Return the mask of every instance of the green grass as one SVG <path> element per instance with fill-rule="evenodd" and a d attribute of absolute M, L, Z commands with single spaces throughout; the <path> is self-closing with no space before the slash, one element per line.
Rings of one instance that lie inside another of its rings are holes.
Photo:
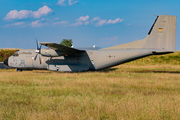
<path fill-rule="evenodd" d="M 161 65 L 165 64 L 172 65 L 180 65 L 180 51 L 177 51 L 177 52 L 165 55 L 156 55 L 150 56 L 137 60 L 127 63 L 127 64 L 136 65 L 147 65 L 145 64 L 154 65 Z"/>
<path fill-rule="evenodd" d="M 127 65 L 122 65 L 112 68 L 96 72 L 65 73 L 46 71 L 26 71 L 19 73 L 14 70 L 0 70 L 0 118 L 3 119 L 98 119 L 150 119 L 180 119 L 180 66 L 176 65 L 145 65 L 141 66 L 137 65 L 125 64 Z"/>
<path fill-rule="evenodd" d="M 176 120 L 180 119 L 180 65 L 180 52 L 176 52 L 171 54 L 158 56 L 150 56 L 115 67 L 95 72 L 66 73 L 46 71 L 24 71 L 19 73 L 12 69 L 10 70 L 0 70 L 0 118 L 3 119 L 76 119 L 129 119 L 172 119 Z M 4 59 L 1 55 L 0 59 Z M 7 52 L 5 52 L 6 56 Z"/>

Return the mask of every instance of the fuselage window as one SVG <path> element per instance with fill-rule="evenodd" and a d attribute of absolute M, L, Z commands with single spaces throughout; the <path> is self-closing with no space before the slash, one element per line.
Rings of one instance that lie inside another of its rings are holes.
<path fill-rule="evenodd" d="M 19 54 L 20 53 L 16 52 L 12 55 L 15 56 L 19 56 Z"/>

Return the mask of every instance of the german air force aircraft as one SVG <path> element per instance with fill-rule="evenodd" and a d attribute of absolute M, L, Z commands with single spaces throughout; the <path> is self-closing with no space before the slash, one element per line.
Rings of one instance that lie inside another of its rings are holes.
<path fill-rule="evenodd" d="M 102 49 L 91 49 L 85 50 L 68 47 L 54 43 L 45 42 L 41 42 L 39 46 L 37 43 L 37 49 L 31 49 L 21 50 L 16 52 L 10 57 L 5 60 L 3 63 L 13 68 L 17 68 L 17 71 L 42 69 L 54 71 L 67 71 L 71 72 L 86 71 L 91 70 L 91 71 L 103 69 L 121 64 L 141 58 L 152 55 L 159 55 L 171 53 L 175 52 L 176 48 L 176 16 L 164 15 L 159 15 L 156 19 L 147 36 L 145 39 L 140 40 L 128 43 L 115 46 Z M 41 44 L 47 47 L 51 49 L 41 49 Z"/>

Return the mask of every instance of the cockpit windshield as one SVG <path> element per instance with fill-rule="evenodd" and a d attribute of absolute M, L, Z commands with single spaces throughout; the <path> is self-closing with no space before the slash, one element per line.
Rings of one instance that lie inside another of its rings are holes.
<path fill-rule="evenodd" d="M 17 51 L 12 55 L 15 56 L 19 56 L 19 52 Z"/>

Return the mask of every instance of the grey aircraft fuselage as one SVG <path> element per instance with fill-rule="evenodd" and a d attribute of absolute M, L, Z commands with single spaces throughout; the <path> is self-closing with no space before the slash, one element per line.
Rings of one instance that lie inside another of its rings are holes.
<path fill-rule="evenodd" d="M 63 46 L 53 43 L 49 43 L 45 42 L 40 44 L 48 47 L 52 49 L 41 49 L 38 55 L 36 49 L 29 49 L 17 51 L 15 54 L 4 61 L 5 64 L 11 67 L 16 68 L 19 70 L 35 70 L 42 69 L 56 71 L 68 71 L 73 72 L 93 70 L 98 70 L 110 67 L 124 63 L 141 58 L 152 55 L 158 55 L 172 53 L 175 51 L 176 41 L 176 16 L 163 15 L 158 16 L 153 25 L 146 38 L 144 39 L 128 43 L 107 48 L 96 50 L 80 50 Z"/>
<path fill-rule="evenodd" d="M 75 68 L 72 70 L 76 72 L 79 71 L 90 70 L 95 71 L 93 70 L 98 70 L 114 66 L 131 61 L 137 59 L 154 54 L 155 55 L 159 53 L 152 53 L 152 49 L 143 49 L 145 50 L 139 49 L 135 49 L 107 50 L 89 50 L 84 52 L 78 53 L 72 55 L 56 57 L 49 57 L 43 56 L 39 54 L 41 61 L 37 58 L 36 60 L 34 59 L 36 55 L 35 49 L 29 49 L 25 50 L 22 50 L 18 51 L 17 56 L 14 55 L 8 58 L 8 65 L 14 68 L 16 68 L 20 70 L 46 70 L 52 66 L 54 67 L 54 64 L 56 68 L 51 70 L 56 71 L 72 71 L 68 66 L 73 67 Z M 172 53 L 170 52 L 165 52 L 162 54 L 168 53 Z M 76 70 L 76 67 L 78 67 L 78 70 Z M 81 69 L 79 68 L 81 65 Z"/>

